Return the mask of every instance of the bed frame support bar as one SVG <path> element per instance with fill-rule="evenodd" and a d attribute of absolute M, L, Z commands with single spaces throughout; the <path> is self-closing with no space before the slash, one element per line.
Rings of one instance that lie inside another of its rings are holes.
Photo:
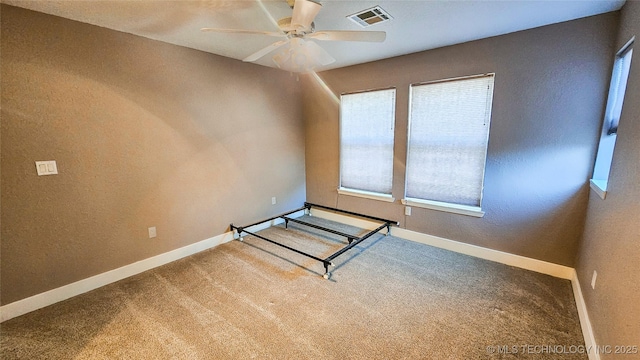
<path fill-rule="evenodd" d="M 306 209 L 310 210 L 312 207 L 322 209 L 338 212 L 355 216 L 376 221 L 381 222 L 387 223 L 391 225 L 399 226 L 399 222 L 372 216 L 361 214 L 353 212 L 335 208 L 325 206 L 306 202 L 304 204 Z"/>
<path fill-rule="evenodd" d="M 294 248 L 288 246 L 274 241 L 265 237 L 252 232 L 247 231 L 242 227 L 237 227 L 232 224 L 230 226 L 232 230 L 236 230 L 239 234 L 243 233 L 251 235 L 255 237 L 271 243 L 278 246 L 282 247 L 295 252 L 302 255 L 324 263 L 325 267 L 330 266 L 335 266 L 330 260 L 322 259 Z"/>
<path fill-rule="evenodd" d="M 307 226 L 321 230 L 338 235 L 343 236 L 347 238 L 349 243 L 351 243 L 354 239 L 358 239 L 355 236 L 348 234 L 332 229 L 321 226 L 296 219 L 292 218 L 289 218 L 285 216 L 286 217 L 282 217 L 285 219 L 285 227 L 288 227 L 288 223 L 289 221 Z"/>
<path fill-rule="evenodd" d="M 340 255 L 349 250 L 376 233 L 388 226 L 387 224 L 384 224 L 371 231 L 362 237 L 357 239 L 349 244 L 349 245 L 343 248 L 326 258 L 325 260 L 330 261 L 331 261 Z"/>
<path fill-rule="evenodd" d="M 248 228 L 252 226 L 258 225 L 269 221 L 275 220 L 279 218 L 284 218 L 284 217 L 303 210 L 307 210 L 310 208 L 306 206 L 303 206 L 303 207 L 284 213 L 264 220 L 250 224 L 250 225 L 243 226 L 243 228 Z"/>

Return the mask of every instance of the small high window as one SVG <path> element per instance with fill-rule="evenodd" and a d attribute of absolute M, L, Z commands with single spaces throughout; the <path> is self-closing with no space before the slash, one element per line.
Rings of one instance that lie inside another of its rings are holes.
<path fill-rule="evenodd" d="M 610 172 L 618 130 L 619 123 L 622 112 L 623 105 L 627 82 L 631 64 L 633 49 L 634 37 L 628 42 L 617 52 L 613 68 L 603 126 L 595 164 L 593 176 L 591 180 L 591 188 L 603 199 L 605 198 L 607 189 Z"/>

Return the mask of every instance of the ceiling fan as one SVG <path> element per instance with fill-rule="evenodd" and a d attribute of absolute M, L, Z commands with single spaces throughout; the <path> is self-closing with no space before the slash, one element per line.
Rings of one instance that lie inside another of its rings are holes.
<path fill-rule="evenodd" d="M 323 5 L 310 0 L 287 0 L 293 11 L 292 16 L 278 20 L 279 32 L 258 31 L 237 29 L 201 28 L 201 31 L 206 32 L 234 33 L 264 35 L 284 38 L 246 57 L 243 61 L 248 62 L 253 62 L 277 49 L 282 49 L 271 58 L 279 68 L 296 72 L 303 72 L 312 70 L 319 65 L 324 66 L 332 63 L 336 60 L 325 50 L 313 41 L 308 41 L 308 39 L 323 41 L 344 41 L 381 42 L 385 40 L 387 34 L 382 31 L 333 31 L 327 30 L 315 31 L 314 20 Z"/>

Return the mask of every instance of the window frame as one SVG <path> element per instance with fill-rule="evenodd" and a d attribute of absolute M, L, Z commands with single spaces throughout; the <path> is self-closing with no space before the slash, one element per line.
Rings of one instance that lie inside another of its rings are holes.
<path fill-rule="evenodd" d="M 452 213 L 476 217 L 482 217 L 486 214 L 482 209 L 482 202 L 484 194 L 484 186 L 490 134 L 490 128 L 493 104 L 493 99 L 495 84 L 495 73 L 490 73 L 481 74 L 451 78 L 411 84 L 409 87 L 409 97 L 407 127 L 407 139 L 405 169 L 405 180 L 404 197 L 400 202 L 405 205 L 413 206 Z M 486 119 L 488 128 L 487 132 L 481 178 L 481 182 L 478 206 L 465 205 L 456 203 L 409 197 L 407 195 L 407 184 L 409 180 L 408 174 L 410 150 L 411 146 L 411 128 L 413 97 L 412 87 L 416 86 L 456 81 L 461 81 L 485 77 L 491 77 L 491 90 L 487 98 L 487 106 Z"/>
<path fill-rule="evenodd" d="M 589 182 L 591 188 L 601 199 L 605 200 L 609 185 L 609 181 L 617 139 L 618 127 L 624 105 L 624 101 L 633 55 L 633 47 L 635 40 L 635 35 L 630 40 L 625 43 L 616 53 L 612 70 L 604 117 L 596 156 L 592 176 Z M 625 66 L 625 60 L 628 55 L 628 67 L 626 71 L 623 67 Z"/>
<path fill-rule="evenodd" d="M 340 94 L 339 137 L 339 185 L 337 191 L 339 195 L 345 195 L 387 202 L 394 202 L 395 200 L 392 195 L 393 189 L 393 179 L 394 175 L 393 162 L 395 147 L 395 130 L 397 99 L 397 90 L 395 86 L 393 87 L 389 87 L 369 89 L 360 91 L 348 92 Z M 391 133 L 392 137 L 391 156 L 391 179 L 390 190 L 389 194 L 385 193 L 347 187 L 342 186 L 343 180 L 343 120 L 342 97 L 346 95 L 353 95 L 376 92 L 379 91 L 393 91 L 392 112 L 391 120 L 392 126 Z"/>

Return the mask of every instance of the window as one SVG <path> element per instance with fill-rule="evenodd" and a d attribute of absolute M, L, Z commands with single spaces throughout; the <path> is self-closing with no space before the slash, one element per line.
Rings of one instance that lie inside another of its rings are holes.
<path fill-rule="evenodd" d="M 484 214 L 481 209 L 484 173 L 489 133 L 494 78 L 494 74 L 483 75 L 412 85 L 410 89 L 410 106 L 408 140 L 405 197 L 402 203 L 480 217 Z"/>
<path fill-rule="evenodd" d="M 392 188 L 393 166 L 394 127 L 395 119 L 395 89 L 380 90 L 341 95 L 340 116 L 340 186 L 339 193 L 343 194 L 367 197 L 380 200 L 393 201 L 391 196 Z"/>
<path fill-rule="evenodd" d="M 593 174 L 591 181 L 591 188 L 603 199 L 605 198 L 608 185 L 608 180 L 617 136 L 618 126 L 621 114 L 632 57 L 634 37 L 618 51 L 614 63 L 602 131 Z"/>

